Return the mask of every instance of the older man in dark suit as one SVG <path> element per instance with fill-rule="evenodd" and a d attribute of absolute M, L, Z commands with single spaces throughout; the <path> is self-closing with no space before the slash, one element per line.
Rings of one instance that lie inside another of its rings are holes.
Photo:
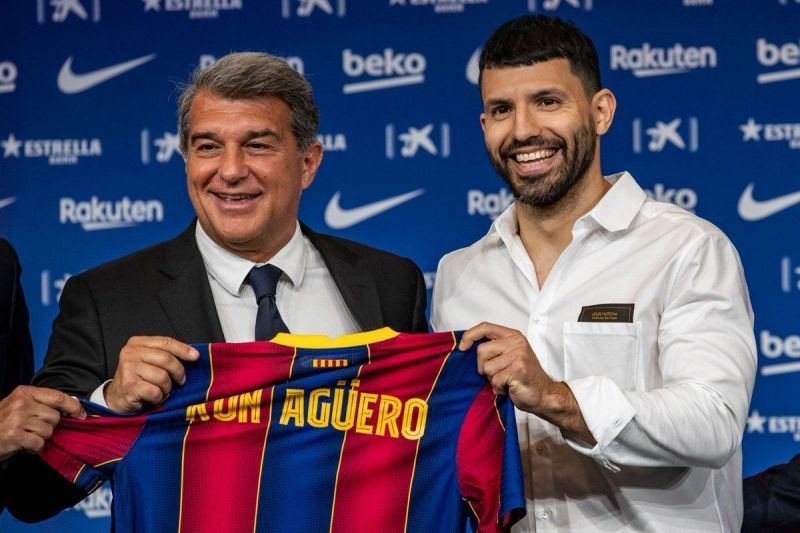
<path fill-rule="evenodd" d="M 179 130 L 186 167 L 188 190 L 197 218 L 181 236 L 71 278 L 64 289 L 43 369 L 36 376 L 33 383 L 87 396 L 119 412 L 129 412 L 148 404 L 159 404 L 185 377 L 182 362 L 198 357 L 190 343 L 268 339 L 277 331 L 338 335 L 387 326 L 399 331 L 418 332 L 427 330 L 425 285 L 420 271 L 411 261 L 350 241 L 318 234 L 297 221 L 300 193 L 312 183 L 322 158 L 322 146 L 316 139 L 318 114 L 308 82 L 279 58 L 259 53 L 233 53 L 195 74 L 179 101 Z"/>

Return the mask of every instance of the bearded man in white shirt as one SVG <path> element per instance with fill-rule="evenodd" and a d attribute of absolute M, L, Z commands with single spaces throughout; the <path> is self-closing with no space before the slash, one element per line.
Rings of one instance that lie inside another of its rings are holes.
<path fill-rule="evenodd" d="M 574 25 L 555 18 L 531 15 L 505 23 L 487 41 L 480 59 L 480 87 L 484 108 L 480 118 L 490 159 L 515 196 L 515 203 L 497 219 L 486 236 L 471 246 L 444 256 L 438 268 L 431 320 L 436 330 L 465 329 L 461 349 L 482 338 L 488 339 L 479 349 L 478 365 L 498 393 L 508 393 L 516 406 L 522 457 L 526 475 L 527 514 L 515 531 L 736 531 L 742 520 L 740 444 L 756 368 L 752 310 L 737 251 L 717 227 L 675 206 L 650 200 L 628 172 L 605 177 L 601 173 L 599 138 L 610 129 L 616 106 L 614 94 L 601 87 L 597 54 L 593 42 Z"/>

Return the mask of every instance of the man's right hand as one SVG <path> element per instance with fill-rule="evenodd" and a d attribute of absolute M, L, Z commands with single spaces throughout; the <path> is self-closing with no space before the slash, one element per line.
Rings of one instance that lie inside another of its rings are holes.
<path fill-rule="evenodd" d="M 0 461 L 4 460 L 17 451 L 24 451 L 35 453 L 41 452 L 45 442 L 51 435 L 62 416 L 66 415 L 76 418 L 84 419 L 86 415 L 78 400 L 62 392 L 52 389 L 22 385 L 15 388 L 7 397 L 0 400 Z"/>
<path fill-rule="evenodd" d="M 140 408 L 146 403 L 154 405 L 160 404 L 169 394 L 174 384 L 182 385 L 185 381 L 185 371 L 181 361 L 195 361 L 199 356 L 199 352 L 191 346 L 168 337 L 152 336 L 131 337 L 120 353 L 119 361 L 113 381 L 105 387 L 104 396 L 107 406 L 116 412 L 125 413 L 134 411 Z"/>

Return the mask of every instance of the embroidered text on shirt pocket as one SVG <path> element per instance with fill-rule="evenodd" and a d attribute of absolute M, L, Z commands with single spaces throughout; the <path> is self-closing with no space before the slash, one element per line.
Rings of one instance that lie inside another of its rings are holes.
<path fill-rule="evenodd" d="M 624 390 L 634 390 L 641 357 L 641 321 L 630 323 L 570 322 L 565 322 L 563 331 L 564 351 L 564 370 L 566 379 L 576 379 L 591 376 L 605 376 L 610 378 Z"/>

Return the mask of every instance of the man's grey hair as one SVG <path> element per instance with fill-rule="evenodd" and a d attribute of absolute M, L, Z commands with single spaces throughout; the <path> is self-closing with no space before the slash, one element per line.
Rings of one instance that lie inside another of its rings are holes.
<path fill-rule="evenodd" d="M 286 61 L 267 53 L 249 52 L 239 52 L 226 55 L 210 66 L 196 69 L 192 75 L 190 83 L 184 87 L 178 101 L 178 128 L 182 153 L 186 153 L 188 146 L 190 126 L 189 121 L 189 111 L 195 98 L 200 91 L 205 91 L 215 96 L 233 100 L 255 100 L 264 97 L 276 97 L 284 101 L 290 109 L 290 126 L 300 150 L 304 152 L 315 140 L 319 124 L 319 112 L 314 101 L 311 86 L 303 76 L 291 68 Z"/>

